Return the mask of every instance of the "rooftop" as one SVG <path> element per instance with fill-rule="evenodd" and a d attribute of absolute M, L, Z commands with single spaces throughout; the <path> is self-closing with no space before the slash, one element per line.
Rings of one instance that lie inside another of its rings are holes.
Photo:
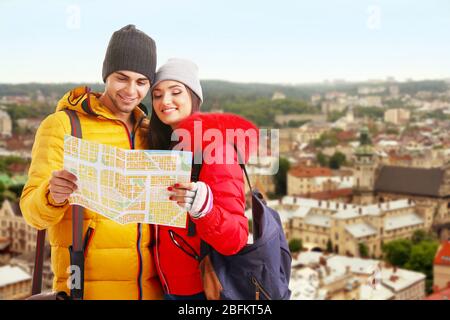
<path fill-rule="evenodd" d="M 331 200 L 344 197 L 350 197 L 353 193 L 353 189 L 351 188 L 344 188 L 340 189 L 326 191 L 323 191 L 311 193 L 308 194 L 309 197 L 319 200 L 325 200 L 323 201 Z"/>
<path fill-rule="evenodd" d="M 429 196 L 440 197 L 439 189 L 444 182 L 444 170 L 440 168 L 434 168 L 430 169 L 390 166 L 383 166 L 380 171 L 375 183 L 375 191 L 380 192 L 384 192 L 406 194 L 410 194 L 420 196 Z"/>
<path fill-rule="evenodd" d="M 393 291 L 398 292 L 403 290 L 417 283 L 417 282 L 424 281 L 426 277 L 425 274 L 413 271 L 402 269 L 398 269 L 391 268 L 387 269 L 381 269 L 381 279 L 382 283 Z"/>
<path fill-rule="evenodd" d="M 402 209 L 412 208 L 416 204 L 408 202 L 408 199 L 399 199 L 401 200 L 396 200 L 382 203 L 363 206 L 354 206 L 348 209 L 339 211 L 334 215 L 335 218 L 342 219 L 354 218 L 359 216 L 366 215 L 377 216 L 383 213 L 383 212 Z"/>
<path fill-rule="evenodd" d="M 331 217 L 329 216 L 314 214 L 310 214 L 306 216 L 305 221 L 304 219 L 305 224 L 313 225 L 321 227 L 329 228 L 331 225 Z"/>
<path fill-rule="evenodd" d="M 434 262 L 435 263 L 433 264 L 450 266 L 450 241 L 443 241 L 440 246 L 435 256 Z"/>
<path fill-rule="evenodd" d="M 317 167 L 306 167 L 298 166 L 300 167 L 296 167 L 289 170 L 289 174 L 296 177 L 300 178 L 304 178 L 319 177 L 324 176 L 331 177 L 332 173 L 331 169 L 327 168 Z"/>
<path fill-rule="evenodd" d="M 3 287 L 12 284 L 24 281 L 31 280 L 31 276 L 23 270 L 20 268 L 16 266 L 11 266 L 7 265 L 7 266 L 0 267 L 0 287 Z"/>
<path fill-rule="evenodd" d="M 450 288 L 448 288 L 441 291 L 437 292 L 436 292 L 430 295 L 423 300 L 450 300 Z"/>
<path fill-rule="evenodd" d="M 298 258 L 293 259 L 292 264 L 293 267 L 300 265 L 307 265 L 318 264 L 320 260 L 320 259 L 323 255 L 323 252 L 307 251 L 306 252 L 302 252 L 296 257 Z"/>
<path fill-rule="evenodd" d="M 302 265 L 302 269 L 294 269 L 291 278 L 290 287 L 293 293 L 292 299 L 303 299 L 310 300 L 325 299 L 319 285 L 320 274 L 322 274 L 324 284 L 335 281 L 344 277 L 348 277 L 348 270 L 354 275 L 358 275 L 358 277 L 352 279 L 367 279 L 367 283 L 362 282 L 360 289 L 360 300 L 384 300 L 393 299 L 396 292 L 402 291 L 412 285 L 425 280 L 425 275 L 421 273 L 402 269 L 385 268 L 380 260 L 366 259 L 342 256 L 338 255 L 325 255 L 320 252 L 302 252 L 293 261 L 293 267 Z M 379 281 L 374 285 L 370 285 L 369 280 L 373 278 Z M 325 264 L 330 268 L 326 272 Z"/>
<path fill-rule="evenodd" d="M 348 257 L 339 255 L 335 255 L 328 258 L 327 263 L 332 269 L 341 272 L 345 272 L 346 267 L 350 267 L 351 272 L 357 274 L 361 274 L 370 275 L 374 272 L 381 262 L 378 260 L 357 258 L 353 257 Z"/>
<path fill-rule="evenodd" d="M 319 279 L 318 272 L 310 268 L 303 268 L 299 270 L 294 270 L 290 278 L 289 287 L 291 291 L 291 300 L 324 300 L 326 296 L 326 290 L 324 290 L 319 288 Z"/>
<path fill-rule="evenodd" d="M 360 288 L 360 300 L 390 300 L 394 298 L 394 293 L 383 285 L 377 285 L 373 286 L 373 287 L 368 284 L 362 284 Z"/>
<path fill-rule="evenodd" d="M 423 218 L 416 214 L 416 213 L 411 212 L 400 216 L 388 217 L 384 220 L 384 227 L 385 231 L 388 231 L 397 229 L 405 227 L 413 226 L 423 224 L 424 222 Z"/>
<path fill-rule="evenodd" d="M 355 238 L 361 238 L 369 236 L 376 235 L 377 233 L 376 229 L 370 225 L 366 223 L 360 223 L 358 224 L 348 225 L 344 228 Z"/>

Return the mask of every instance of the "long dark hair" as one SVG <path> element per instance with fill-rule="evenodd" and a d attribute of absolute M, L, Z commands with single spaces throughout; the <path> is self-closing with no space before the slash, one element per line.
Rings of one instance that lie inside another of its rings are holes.
<path fill-rule="evenodd" d="M 172 148 L 174 142 L 171 141 L 171 137 L 173 130 L 169 125 L 163 123 L 158 117 L 155 111 L 152 102 L 152 112 L 150 120 L 150 129 L 149 133 L 150 137 L 150 149 L 161 150 L 168 150 Z M 201 100 L 189 87 L 184 85 L 191 97 L 192 105 L 192 109 L 191 114 L 195 113 L 200 111 Z"/>

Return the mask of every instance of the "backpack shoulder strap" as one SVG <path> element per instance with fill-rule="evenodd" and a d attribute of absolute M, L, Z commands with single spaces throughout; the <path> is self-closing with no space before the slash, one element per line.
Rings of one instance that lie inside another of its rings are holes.
<path fill-rule="evenodd" d="M 82 300 L 84 291 L 84 261 L 83 238 L 83 208 L 78 205 L 72 205 L 72 246 L 69 247 L 71 269 L 71 273 L 78 274 L 80 275 L 80 287 L 72 287 L 70 295 L 75 300 Z M 69 117 L 71 125 L 71 135 L 78 138 L 82 138 L 82 132 L 80 120 L 76 111 L 66 109 L 64 110 Z"/>
<path fill-rule="evenodd" d="M 32 285 L 32 290 L 31 294 L 34 295 L 41 293 L 42 287 L 43 260 L 44 256 L 46 229 L 42 230 L 38 230 L 37 235 L 36 244 L 35 263 L 33 272 Z"/>
<path fill-rule="evenodd" d="M 251 193 L 253 193 L 253 189 L 243 160 L 239 151 L 237 148 L 236 144 L 232 144 L 236 152 L 238 160 L 238 162 L 243 171 Z M 200 172 L 202 167 L 202 163 L 198 164 L 193 160 L 191 176 L 191 181 L 196 183 L 199 179 Z M 188 236 L 190 237 L 195 236 L 196 232 L 196 227 L 190 217 L 188 217 Z M 202 159 L 201 156 L 197 158 Z M 195 160 L 197 157 L 194 157 Z"/>
<path fill-rule="evenodd" d="M 202 162 L 200 163 L 195 163 L 195 160 L 193 160 L 191 176 L 191 182 L 197 182 L 199 179 L 200 172 L 202 167 Z M 191 219 L 189 215 L 188 216 L 188 236 L 191 237 L 195 236 L 196 232 L 196 226 L 192 220 Z M 195 159 L 196 159 L 196 157 L 192 158 Z"/>
<path fill-rule="evenodd" d="M 81 206 L 72 205 L 73 227 L 72 225 L 73 233 L 72 246 L 69 248 L 70 252 L 71 265 L 74 265 L 78 267 L 81 274 L 81 288 L 71 289 L 71 296 L 75 299 L 82 299 L 84 286 L 84 257 L 82 239 L 83 210 Z M 43 265 L 45 245 L 46 229 L 42 230 L 38 230 L 36 244 L 35 265 L 33 273 L 32 288 L 32 296 L 41 293 L 42 289 L 42 281 Z M 65 111 L 69 118 L 71 126 L 71 135 L 80 138 L 82 138 L 81 124 L 77 114 L 74 110 L 66 110 Z"/>

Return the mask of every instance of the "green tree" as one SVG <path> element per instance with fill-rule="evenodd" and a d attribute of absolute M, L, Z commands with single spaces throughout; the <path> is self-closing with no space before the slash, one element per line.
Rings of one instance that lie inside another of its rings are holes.
<path fill-rule="evenodd" d="M 358 244 L 359 249 L 359 253 L 361 257 L 366 258 L 369 256 L 369 250 L 366 244 L 361 242 L 361 243 Z"/>
<path fill-rule="evenodd" d="M 317 161 L 320 165 L 320 166 L 325 167 L 329 166 L 328 165 L 328 157 L 324 154 L 321 152 L 319 152 L 316 157 Z"/>
<path fill-rule="evenodd" d="M 385 131 L 386 134 L 391 134 L 398 135 L 399 133 L 399 129 L 395 127 L 388 127 Z"/>
<path fill-rule="evenodd" d="M 0 157 L 0 173 L 8 173 L 8 166 L 9 166 L 14 163 L 25 164 L 27 163 L 27 160 L 21 158 L 16 156 L 7 156 L 3 157 Z"/>
<path fill-rule="evenodd" d="M 288 160 L 284 158 L 280 157 L 279 162 L 279 167 L 278 172 L 274 175 L 275 183 L 275 191 L 278 196 L 282 196 L 286 195 L 287 191 L 287 174 L 289 170 L 290 166 L 290 164 Z"/>
<path fill-rule="evenodd" d="M 384 109 L 377 107 L 355 107 L 354 110 L 355 117 L 359 118 L 363 118 L 367 117 L 373 119 L 383 119 L 384 117 Z"/>
<path fill-rule="evenodd" d="M 429 241 L 434 240 L 434 237 L 423 229 L 419 230 L 417 230 L 414 232 L 411 241 L 412 239 L 413 244 L 418 244 L 424 241 Z"/>
<path fill-rule="evenodd" d="M 333 130 L 326 132 L 322 133 L 318 140 L 317 139 L 313 141 L 313 145 L 318 148 L 329 147 L 333 147 L 337 145 L 338 145 L 339 141 L 337 137 L 337 132 L 338 134 L 339 130 Z"/>
<path fill-rule="evenodd" d="M 407 269 L 412 270 L 426 274 L 426 290 L 428 294 L 432 293 L 433 277 L 433 263 L 435 255 L 439 245 L 440 244 L 436 241 L 425 240 L 417 244 L 412 247 L 410 258 L 408 262 L 403 266 Z"/>
<path fill-rule="evenodd" d="M 411 252 L 409 261 L 405 264 L 405 268 L 425 273 L 427 276 L 427 278 L 431 278 L 433 275 L 433 261 L 437 250 L 439 245 L 437 241 L 431 241 L 427 240 L 419 243 L 413 246 Z"/>
<path fill-rule="evenodd" d="M 334 153 L 329 160 L 329 167 L 332 169 L 339 169 L 346 161 L 346 156 L 342 153 L 338 151 Z"/>
<path fill-rule="evenodd" d="M 0 206 L 2 202 L 3 204 L 3 202 L 5 198 L 5 194 L 6 188 L 3 182 L 1 180 L 0 183 Z"/>
<path fill-rule="evenodd" d="M 302 244 L 302 240 L 300 239 L 294 238 L 289 241 L 289 249 L 292 253 L 301 251 L 303 248 Z"/>
<path fill-rule="evenodd" d="M 328 113 L 327 117 L 327 121 L 330 122 L 334 122 L 346 115 L 346 111 L 345 110 L 340 112 L 338 111 L 333 111 L 329 113 Z"/>
<path fill-rule="evenodd" d="M 398 240 L 394 240 L 387 243 L 382 247 L 383 253 L 384 251 L 385 258 L 390 264 L 395 266 L 402 267 L 408 262 L 411 254 L 412 246 L 412 241 L 408 239 L 400 239 Z"/>
<path fill-rule="evenodd" d="M 9 186 L 8 190 L 15 194 L 17 198 L 20 198 L 22 193 L 22 191 L 24 187 L 24 185 L 20 184 L 15 184 L 17 185 L 13 185 Z"/>
<path fill-rule="evenodd" d="M 296 128 L 300 127 L 309 121 L 307 120 L 297 121 L 295 120 L 291 120 L 287 123 L 287 127 L 292 128 Z"/>

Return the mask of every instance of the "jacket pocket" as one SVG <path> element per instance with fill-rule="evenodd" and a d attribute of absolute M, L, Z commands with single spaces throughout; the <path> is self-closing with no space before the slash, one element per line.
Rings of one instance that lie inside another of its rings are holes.
<path fill-rule="evenodd" d="M 255 287 L 255 300 L 262 300 L 261 297 L 261 296 L 266 300 L 272 300 L 271 296 L 261 283 L 258 280 L 253 274 L 251 277 L 251 280 L 252 282 Z"/>

